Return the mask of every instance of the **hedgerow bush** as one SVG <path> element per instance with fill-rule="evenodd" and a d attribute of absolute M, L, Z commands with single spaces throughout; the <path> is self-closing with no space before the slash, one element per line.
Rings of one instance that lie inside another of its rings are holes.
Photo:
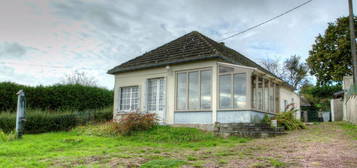
<path fill-rule="evenodd" d="M 278 126 L 283 127 L 287 130 L 305 129 L 306 127 L 304 123 L 297 119 L 296 119 L 294 115 L 294 114 L 298 111 L 293 109 L 285 112 L 281 112 L 277 114 L 277 115 L 272 118 L 273 119 L 277 120 Z"/>
<path fill-rule="evenodd" d="M 41 86 L 31 87 L 9 82 L 0 82 L 0 111 L 8 111 L 12 112 L 16 111 L 17 97 L 16 93 L 21 89 L 25 90 L 26 100 L 26 104 L 27 108 L 54 111 L 65 111 L 69 110 L 76 111 L 82 111 L 88 109 L 98 109 L 106 107 L 111 106 L 113 102 L 113 91 L 102 88 L 89 86 L 75 85 L 65 85 Z"/>
<path fill-rule="evenodd" d="M 26 115 L 25 127 L 24 128 L 25 133 L 40 133 L 58 131 L 65 131 L 75 127 L 81 125 L 85 124 L 89 122 L 100 122 L 107 121 L 112 119 L 112 110 L 110 108 L 100 111 L 73 112 L 59 113 L 52 113 L 40 111 L 31 112 Z M 16 114 L 10 113 L 2 113 L 0 116 L 0 129 L 7 133 L 14 131 L 16 124 Z"/>

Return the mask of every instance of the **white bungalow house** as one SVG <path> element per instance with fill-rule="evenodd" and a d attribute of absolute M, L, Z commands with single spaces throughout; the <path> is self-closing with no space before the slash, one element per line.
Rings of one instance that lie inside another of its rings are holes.
<path fill-rule="evenodd" d="M 283 111 L 288 104 L 295 103 L 296 108 L 300 108 L 300 100 L 298 95 L 294 91 L 292 87 L 288 85 L 271 73 L 246 57 L 232 49 L 205 36 L 198 32 L 194 31 L 164 45 L 113 68 L 107 72 L 115 76 L 114 97 L 114 119 L 119 119 L 122 114 L 135 111 L 152 113 L 156 113 L 163 124 L 212 124 L 216 122 L 227 123 L 253 123 L 258 122 L 263 118 L 265 114 L 274 115 L 276 112 Z M 296 116 L 300 119 L 300 111 Z"/>

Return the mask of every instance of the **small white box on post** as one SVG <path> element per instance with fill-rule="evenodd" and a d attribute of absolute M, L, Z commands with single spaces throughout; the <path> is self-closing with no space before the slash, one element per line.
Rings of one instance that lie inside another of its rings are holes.
<path fill-rule="evenodd" d="M 24 129 L 25 115 L 25 102 L 26 104 L 25 98 L 25 94 L 23 90 L 19 90 L 21 91 L 17 92 L 18 98 L 17 105 L 17 109 L 16 126 L 16 136 L 17 138 L 21 138 L 24 133 Z"/>

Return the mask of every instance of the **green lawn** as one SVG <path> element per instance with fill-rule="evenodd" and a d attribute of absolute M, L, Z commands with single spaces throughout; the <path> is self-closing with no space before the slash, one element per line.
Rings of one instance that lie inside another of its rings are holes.
<path fill-rule="evenodd" d="M 271 138 L 249 140 L 249 139 L 233 137 L 226 139 L 216 137 L 211 134 L 191 128 L 176 128 L 161 126 L 149 131 L 140 132 L 128 137 L 110 135 L 104 131 L 102 125 L 94 125 L 77 128 L 69 132 L 61 132 L 27 135 L 20 140 L 5 142 L 0 142 L 0 167 L 141 167 L 145 168 L 162 167 L 242 167 L 247 168 L 270 167 L 348 167 L 357 167 L 357 160 L 347 158 L 357 158 L 357 126 L 343 122 L 338 123 L 323 123 L 310 126 L 304 130 L 290 131 L 287 135 Z M 335 153 L 340 153 L 341 157 L 336 159 Z"/>
<path fill-rule="evenodd" d="M 228 147 L 237 144 L 249 141 L 243 138 L 232 138 L 226 139 L 218 138 L 209 133 L 207 133 L 191 128 L 174 128 L 162 126 L 150 131 L 140 132 L 132 136 L 123 137 L 121 136 L 110 136 L 106 137 L 94 135 L 87 135 L 86 129 L 90 130 L 97 126 L 91 126 L 79 129 L 70 132 L 59 132 L 30 135 L 26 135 L 20 140 L 0 143 L 0 167 L 83 167 L 110 167 L 114 165 L 125 167 L 130 164 L 137 165 L 142 165 L 142 167 L 167 167 L 176 167 L 189 162 L 197 162 L 196 156 L 189 154 L 193 151 L 197 151 L 203 149 L 209 149 L 216 146 L 224 146 Z M 182 154 L 181 158 L 177 157 L 176 154 Z"/>

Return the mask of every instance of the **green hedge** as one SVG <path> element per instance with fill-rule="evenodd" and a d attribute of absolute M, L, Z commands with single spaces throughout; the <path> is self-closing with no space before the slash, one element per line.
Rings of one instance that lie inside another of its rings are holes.
<path fill-rule="evenodd" d="M 69 113 L 31 113 L 26 115 L 25 129 L 25 133 L 40 133 L 58 131 L 65 131 L 70 129 L 76 126 L 85 124 L 89 122 L 97 122 L 108 121 L 112 119 L 112 110 L 107 110 L 105 111 L 98 111 L 100 112 L 94 111 L 83 112 Z M 4 113 L 0 115 L 0 129 L 7 133 L 13 131 L 14 131 L 16 123 L 16 114 Z"/>
<path fill-rule="evenodd" d="M 17 98 L 16 94 L 21 88 L 25 91 L 27 107 L 32 109 L 53 110 L 66 110 L 81 111 L 87 109 L 98 109 L 106 107 L 111 106 L 113 102 L 113 91 L 102 88 L 88 86 L 76 85 L 63 85 L 43 86 L 39 86 L 33 87 L 21 85 L 9 82 L 0 82 L 0 111 L 15 111 L 16 109 Z"/>

